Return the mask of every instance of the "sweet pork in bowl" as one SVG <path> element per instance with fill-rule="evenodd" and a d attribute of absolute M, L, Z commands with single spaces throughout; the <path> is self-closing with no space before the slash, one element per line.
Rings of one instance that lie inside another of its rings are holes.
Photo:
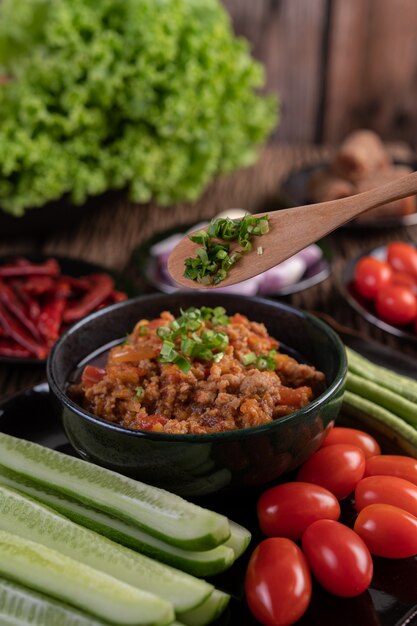
<path fill-rule="evenodd" d="M 186 496 L 204 495 L 226 489 L 267 484 L 300 465 L 317 449 L 339 412 L 343 394 L 346 366 L 344 347 L 335 333 L 325 324 L 308 314 L 281 303 L 235 295 L 180 293 L 146 296 L 126 301 L 91 315 L 70 329 L 56 344 L 48 360 L 48 380 L 70 442 L 82 457 L 109 468 Z"/>

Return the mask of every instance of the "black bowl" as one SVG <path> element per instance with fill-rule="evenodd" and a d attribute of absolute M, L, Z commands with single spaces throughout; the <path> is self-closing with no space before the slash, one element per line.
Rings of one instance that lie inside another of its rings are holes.
<path fill-rule="evenodd" d="M 338 415 L 342 400 L 347 366 L 344 347 L 338 336 L 324 323 L 310 315 L 287 305 L 269 300 L 222 294 L 182 293 L 144 296 L 126 301 L 90 315 L 72 327 L 56 343 L 48 359 L 47 374 L 51 392 L 70 442 L 83 458 L 116 471 L 186 496 L 204 495 L 228 489 L 266 485 L 299 466 L 319 447 L 326 433 Z M 270 334 L 280 341 L 282 350 L 292 353 L 299 359 L 314 365 L 325 373 L 328 385 L 324 392 L 306 407 L 266 425 L 228 432 L 196 435 L 175 435 L 132 430 L 110 423 L 87 412 L 71 400 L 66 393 L 67 385 L 87 362 L 99 360 L 111 346 L 121 343 L 140 318 L 154 319 L 165 309 L 177 314 L 180 308 L 223 305 L 229 314 L 239 312 L 254 320 L 265 324 Z"/>

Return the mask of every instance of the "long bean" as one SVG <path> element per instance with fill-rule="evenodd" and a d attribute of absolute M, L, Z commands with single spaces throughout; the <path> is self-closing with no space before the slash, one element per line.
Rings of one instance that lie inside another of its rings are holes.
<path fill-rule="evenodd" d="M 392 440 L 400 440 L 401 447 L 407 451 L 413 456 L 416 456 L 417 444 L 417 430 L 412 426 L 390 411 L 369 400 L 349 391 L 345 391 L 343 405 L 344 412 L 351 415 L 360 421 L 374 428 Z"/>
<path fill-rule="evenodd" d="M 374 382 L 364 378 L 351 372 L 348 372 L 346 383 L 346 389 L 356 394 L 373 402 L 390 411 L 415 427 L 417 426 L 417 404 L 393 391 Z"/>
<path fill-rule="evenodd" d="M 417 381 L 409 377 L 398 374 L 384 367 L 377 365 L 349 348 L 346 348 L 349 371 L 358 375 L 392 391 L 403 396 L 413 402 L 417 403 Z"/>

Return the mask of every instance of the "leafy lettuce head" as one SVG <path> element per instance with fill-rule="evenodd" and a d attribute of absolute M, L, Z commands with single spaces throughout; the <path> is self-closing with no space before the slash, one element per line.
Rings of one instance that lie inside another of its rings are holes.
<path fill-rule="evenodd" d="M 2 0 L 0 4 L 0 208 L 14 215 L 22 215 L 26 209 L 66 196 L 74 203 L 83 203 L 88 196 L 99 194 L 109 189 L 126 189 L 134 201 L 145 202 L 153 198 L 162 204 L 195 199 L 214 176 L 250 163 L 255 159 L 257 149 L 277 122 L 277 105 L 274 98 L 261 96 L 256 92 L 263 83 L 262 67 L 250 57 L 247 43 L 232 34 L 228 16 L 218 0 L 49 0 Z"/>

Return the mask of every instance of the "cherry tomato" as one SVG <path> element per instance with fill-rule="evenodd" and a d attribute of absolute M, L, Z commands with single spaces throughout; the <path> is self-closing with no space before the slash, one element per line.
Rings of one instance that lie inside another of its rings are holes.
<path fill-rule="evenodd" d="M 354 525 L 354 530 L 363 540 L 373 555 L 389 558 L 407 558 L 417 554 L 417 518 L 408 512 L 397 507 L 387 504 L 373 504 L 364 508 L 359 514 Z"/>
<path fill-rule="evenodd" d="M 85 386 L 90 387 L 100 382 L 104 377 L 106 373 L 105 369 L 94 367 L 96 366 L 87 365 L 84 369 L 81 378 L 82 382 Z"/>
<path fill-rule="evenodd" d="M 366 460 L 364 477 L 378 475 L 387 475 L 400 477 L 417 485 L 417 459 L 412 457 L 397 455 L 383 455 L 378 457 L 373 457 Z"/>
<path fill-rule="evenodd" d="M 389 504 L 405 510 L 417 517 L 417 486 L 405 479 L 393 476 L 370 476 L 361 480 L 357 485 L 355 491 L 355 507 L 358 512 L 370 504 Z"/>
<path fill-rule="evenodd" d="M 370 435 L 360 430 L 343 427 L 334 427 L 326 437 L 321 447 L 342 443 L 343 444 L 349 444 L 357 446 L 364 452 L 365 458 L 369 458 L 373 456 L 381 454 L 381 448 L 375 439 Z"/>
<path fill-rule="evenodd" d="M 301 618 L 310 603 L 312 588 L 311 576 L 307 561 L 301 549 L 291 540 L 284 538 L 270 538 L 261 542 L 253 552 L 248 565 L 245 582 L 245 592 L 248 605 L 255 618 L 262 624 L 266 626 L 289 626 Z"/>
<path fill-rule="evenodd" d="M 301 539 L 304 531 L 311 523 L 319 519 L 329 519 L 338 520 L 340 516 L 340 506 L 335 496 L 325 488 L 310 483 L 300 482 L 282 483 L 268 490 L 260 497 L 257 508 L 259 524 L 263 533 L 269 536 L 286 537 L 295 540 Z"/>
<path fill-rule="evenodd" d="M 393 242 L 387 245 L 387 260 L 394 270 L 401 272 L 407 272 L 417 277 L 417 248 L 405 242 Z"/>
<path fill-rule="evenodd" d="M 369 550 L 361 538 L 350 528 L 336 521 L 330 520 L 318 520 L 307 528 L 302 539 L 302 547 L 314 575 L 322 586 L 328 591 L 336 595 L 347 597 L 351 597 L 361 594 L 369 587 L 373 572 L 373 563 Z"/>
<path fill-rule="evenodd" d="M 403 286 L 409 288 L 417 296 L 417 276 L 413 276 L 412 274 L 405 272 L 398 272 L 394 271 L 392 276 L 391 283 L 394 284 Z"/>
<path fill-rule="evenodd" d="M 387 285 L 390 281 L 392 276 L 392 269 L 388 263 L 386 262 L 371 256 L 363 256 L 357 263 L 354 270 L 354 283 L 357 290 L 363 297 L 372 300 L 376 298 L 377 294 L 383 286 Z"/>
<path fill-rule="evenodd" d="M 297 480 L 317 484 L 327 489 L 336 496 L 339 500 L 348 496 L 354 489 L 363 476 L 365 468 L 365 456 L 363 451 L 356 446 L 344 444 L 335 444 L 320 449 L 309 458 L 301 467 L 297 475 Z"/>
<path fill-rule="evenodd" d="M 375 303 L 375 307 L 378 315 L 382 320 L 392 324 L 404 325 L 409 323 L 416 319 L 417 315 L 417 298 L 409 288 L 395 284 L 388 284 L 379 291 Z"/>

